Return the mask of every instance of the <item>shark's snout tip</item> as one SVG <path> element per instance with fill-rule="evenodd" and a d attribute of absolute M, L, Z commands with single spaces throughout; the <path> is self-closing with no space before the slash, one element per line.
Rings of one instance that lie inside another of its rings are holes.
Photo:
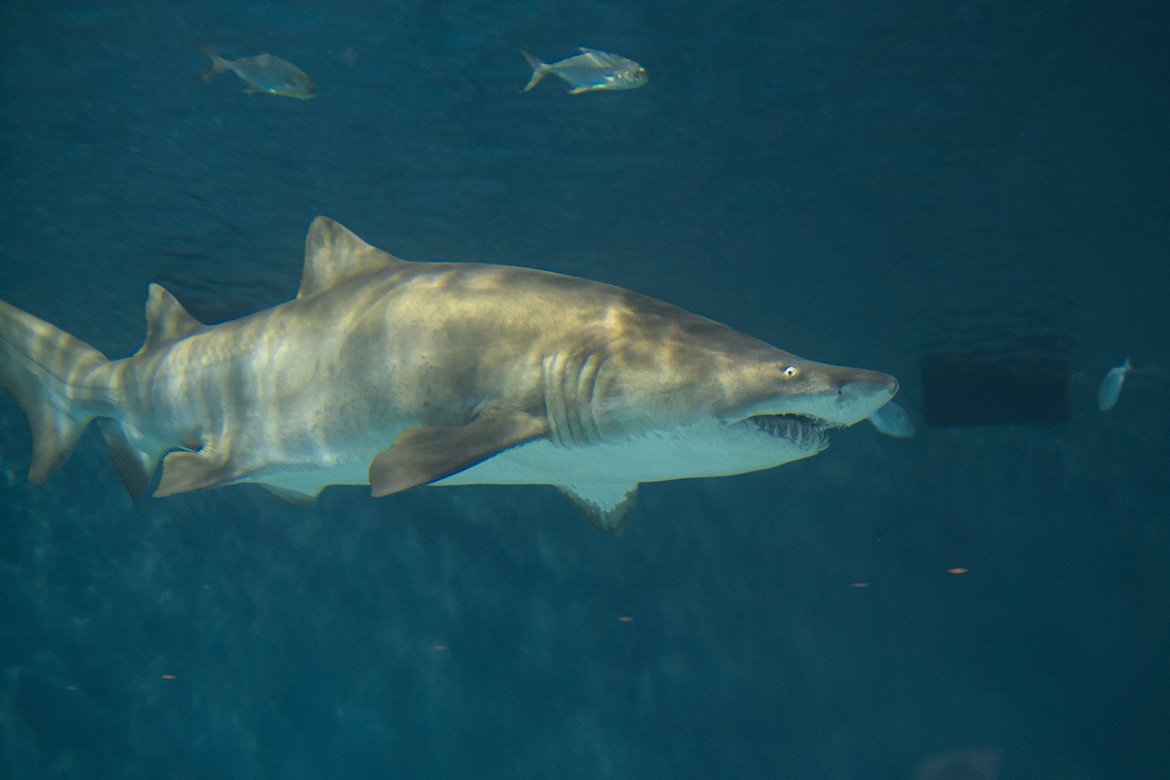
<path fill-rule="evenodd" d="M 884 406 L 896 395 L 899 389 L 899 382 L 895 377 L 881 372 L 864 370 L 856 373 L 838 388 L 838 396 L 843 410 L 848 410 L 849 416 L 858 416 L 853 422 L 863 419 L 870 413 Z"/>
<path fill-rule="evenodd" d="M 874 372 L 874 376 L 870 381 L 871 386 L 877 394 L 884 394 L 889 398 L 895 397 L 900 387 L 898 380 L 893 376 L 879 372 Z"/>
<path fill-rule="evenodd" d="M 861 376 L 855 376 L 841 386 L 841 394 L 874 395 L 886 394 L 892 398 L 898 391 L 900 386 L 898 380 L 893 376 L 874 371 L 865 371 Z"/>

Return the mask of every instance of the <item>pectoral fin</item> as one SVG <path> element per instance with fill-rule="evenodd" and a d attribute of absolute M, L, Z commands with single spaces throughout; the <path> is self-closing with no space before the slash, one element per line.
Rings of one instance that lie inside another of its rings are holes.
<path fill-rule="evenodd" d="M 390 447 L 376 456 L 370 466 L 369 475 L 373 496 L 379 497 L 399 492 L 416 486 L 428 484 L 473 466 L 507 449 L 547 434 L 547 423 L 544 419 L 522 414 L 492 414 L 481 416 L 467 425 L 447 427 L 425 425 L 405 431 Z"/>
<path fill-rule="evenodd" d="M 612 532 L 621 528 L 632 509 L 636 499 L 638 485 L 618 482 L 600 482 L 577 485 L 559 485 L 559 489 L 571 499 L 586 516 L 592 525 L 605 532 Z"/>

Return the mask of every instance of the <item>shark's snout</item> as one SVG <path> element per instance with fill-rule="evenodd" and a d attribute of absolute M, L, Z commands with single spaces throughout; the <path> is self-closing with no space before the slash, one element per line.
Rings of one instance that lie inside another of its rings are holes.
<path fill-rule="evenodd" d="M 852 424 L 866 418 L 883 406 L 895 396 L 899 388 L 899 383 L 894 377 L 880 372 L 864 370 L 854 370 L 839 386 L 837 392 L 837 406 L 844 417 L 851 421 L 846 424 Z"/>
<path fill-rule="evenodd" d="M 899 384 L 896 378 L 880 372 L 867 372 L 861 377 L 853 377 L 842 383 L 838 391 L 839 396 L 866 397 L 883 395 L 888 399 L 893 397 L 899 389 Z"/>

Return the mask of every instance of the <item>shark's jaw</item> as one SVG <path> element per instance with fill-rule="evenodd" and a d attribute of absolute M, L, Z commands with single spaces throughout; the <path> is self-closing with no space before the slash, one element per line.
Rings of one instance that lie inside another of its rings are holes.
<path fill-rule="evenodd" d="M 804 414 L 785 413 L 751 416 L 737 424 L 752 426 L 769 436 L 786 441 L 796 449 L 809 451 L 809 455 L 821 452 L 829 446 L 828 430 L 843 426 L 824 419 Z"/>
<path fill-rule="evenodd" d="M 799 447 L 811 449 L 813 454 L 828 447 L 828 430 L 850 426 L 866 418 L 890 401 L 898 391 L 898 382 L 892 377 L 876 372 L 828 367 L 832 371 L 849 373 L 848 379 L 830 384 L 829 388 L 821 392 L 778 396 L 760 401 L 725 420 L 726 424 L 753 427 L 773 437 L 785 440 Z"/>
<path fill-rule="evenodd" d="M 873 372 L 864 372 L 868 375 L 862 380 L 847 381 L 827 392 L 767 400 L 749 409 L 747 413 L 728 421 L 728 427 L 742 427 L 764 434 L 774 440 L 783 449 L 798 453 L 788 461 L 817 454 L 829 446 L 829 431 L 855 424 L 886 404 L 897 393 L 898 383 L 891 377 Z"/>

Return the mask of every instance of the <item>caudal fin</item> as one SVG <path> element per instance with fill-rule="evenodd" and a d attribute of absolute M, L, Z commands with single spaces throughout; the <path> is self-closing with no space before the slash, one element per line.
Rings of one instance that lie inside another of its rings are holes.
<path fill-rule="evenodd" d="M 43 482 L 55 468 L 65 460 L 90 421 L 109 406 L 109 400 L 102 398 L 94 374 L 109 361 L 99 351 L 36 317 L 0 301 L 0 389 L 12 396 L 28 417 L 33 437 L 33 455 L 29 475 L 30 482 Z"/>
<path fill-rule="evenodd" d="M 203 44 L 201 47 L 202 51 L 209 57 L 211 65 L 201 73 L 201 78 L 207 80 L 229 69 L 230 63 L 219 55 L 215 51 L 210 45 Z"/>
<path fill-rule="evenodd" d="M 544 77 L 549 71 L 549 66 L 533 55 L 526 51 L 521 50 L 521 52 L 534 72 L 529 81 L 521 91 L 526 92 L 534 88 Z"/>

